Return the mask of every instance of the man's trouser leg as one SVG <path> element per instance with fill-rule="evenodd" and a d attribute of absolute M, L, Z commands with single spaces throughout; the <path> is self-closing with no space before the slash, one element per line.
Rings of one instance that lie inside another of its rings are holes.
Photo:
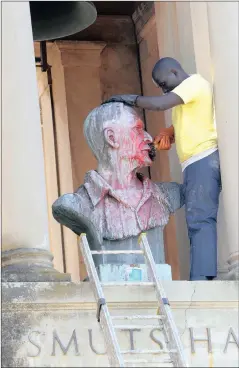
<path fill-rule="evenodd" d="M 184 171 L 185 199 L 186 220 L 188 229 L 188 233 L 190 241 L 190 280 L 206 280 L 206 277 L 217 277 L 217 217 L 219 201 L 219 196 L 221 188 L 221 182 L 219 156 L 218 150 L 210 155 L 188 166 Z"/>

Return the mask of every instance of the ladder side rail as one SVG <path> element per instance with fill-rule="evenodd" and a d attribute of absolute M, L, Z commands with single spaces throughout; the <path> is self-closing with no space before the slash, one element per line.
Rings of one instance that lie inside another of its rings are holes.
<path fill-rule="evenodd" d="M 155 284 L 157 294 L 160 307 L 161 313 L 166 316 L 164 323 L 167 327 L 167 331 L 170 337 L 165 336 L 167 343 L 168 341 L 168 346 L 169 350 L 175 349 L 178 351 L 177 358 L 177 362 L 175 362 L 175 353 L 170 354 L 177 367 L 188 367 L 187 361 L 185 355 L 184 350 L 178 330 L 173 317 L 171 309 L 169 305 L 164 303 L 164 301 L 167 301 L 167 296 L 164 289 L 162 284 L 157 276 L 157 272 L 155 262 L 145 233 L 142 233 L 139 239 L 140 248 L 144 251 L 144 255 L 146 259 L 147 264 L 151 272 L 151 275 Z M 169 343 L 172 342 L 173 344 Z"/>
<path fill-rule="evenodd" d="M 125 367 L 124 362 L 120 352 L 120 348 L 117 339 L 116 335 L 107 304 L 102 304 L 104 305 L 98 306 L 100 315 L 100 319 L 99 321 L 103 331 L 106 342 L 106 346 L 109 360 L 111 366 L 116 367 Z M 81 234 L 79 241 L 79 245 L 84 261 L 89 278 L 94 294 L 96 301 L 105 300 L 104 293 L 97 273 L 92 255 L 89 246 L 87 239 L 86 234 Z"/>
<path fill-rule="evenodd" d="M 148 270 L 148 274 L 153 282 L 154 287 L 156 288 L 156 292 L 160 310 L 165 317 L 164 323 L 160 323 L 160 327 L 164 335 L 165 341 L 167 347 L 170 351 L 177 347 L 172 338 L 171 328 L 170 324 L 168 320 L 168 314 L 166 309 L 166 305 L 164 304 L 163 300 L 167 301 L 167 296 L 161 283 L 157 276 L 157 273 L 155 264 L 150 247 L 149 246 L 146 234 L 142 233 L 139 238 L 139 243 L 142 250 L 143 250 L 146 263 Z M 173 361 L 174 366 L 177 366 L 177 358 L 174 353 L 170 353 L 170 356 Z"/>
<path fill-rule="evenodd" d="M 107 306 L 106 304 L 102 306 L 102 307 L 100 315 L 100 324 L 102 328 L 105 340 L 109 362 L 111 367 L 125 367 L 124 359 L 122 357 L 119 344 L 117 339 L 113 325 L 111 321 L 111 317 Z"/>

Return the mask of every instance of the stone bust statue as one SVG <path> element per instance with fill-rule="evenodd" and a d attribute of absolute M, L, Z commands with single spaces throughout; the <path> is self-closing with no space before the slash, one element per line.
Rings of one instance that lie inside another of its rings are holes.
<path fill-rule="evenodd" d="M 170 215 L 183 205 L 183 194 L 182 186 L 176 183 L 154 183 L 146 177 L 139 173 L 140 168 L 152 165 L 152 160 L 149 154 L 152 138 L 144 129 L 143 123 L 134 109 L 121 103 L 114 102 L 103 105 L 94 109 L 87 117 L 84 123 L 84 134 L 88 144 L 98 162 L 97 170 L 93 170 L 86 173 L 84 183 L 73 194 L 65 194 L 55 201 L 52 207 L 54 218 L 61 224 L 66 226 L 79 235 L 84 231 L 87 235 L 88 241 L 92 250 L 107 249 L 119 250 L 124 249 L 139 249 L 137 241 L 140 232 L 147 232 L 147 236 L 156 264 L 165 263 L 163 235 L 163 228 L 167 224 Z M 142 255 L 107 255 L 94 257 L 96 265 L 110 263 L 126 264 L 145 263 Z"/>

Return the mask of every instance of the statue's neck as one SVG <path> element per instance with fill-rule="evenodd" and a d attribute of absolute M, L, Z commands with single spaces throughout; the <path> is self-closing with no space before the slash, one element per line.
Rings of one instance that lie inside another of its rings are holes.
<path fill-rule="evenodd" d="M 136 174 L 136 169 L 131 170 L 133 169 L 128 165 L 115 165 L 114 167 L 110 167 L 110 165 L 105 165 L 99 164 L 97 170 L 97 171 L 106 181 L 114 190 L 127 190 L 135 188 L 140 189 L 138 188 L 142 188 L 142 184 L 138 178 Z"/>

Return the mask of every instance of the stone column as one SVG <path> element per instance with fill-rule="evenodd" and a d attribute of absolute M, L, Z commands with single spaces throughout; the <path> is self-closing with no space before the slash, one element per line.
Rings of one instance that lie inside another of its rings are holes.
<path fill-rule="evenodd" d="M 215 92 L 216 119 L 218 135 L 223 192 L 223 203 L 226 226 L 225 230 L 227 242 L 224 246 L 228 251 L 228 258 L 229 270 L 228 279 L 239 279 L 239 263 L 238 240 L 238 189 L 239 185 L 238 178 L 238 91 L 238 9 L 238 2 L 211 2 L 207 2 L 212 62 L 212 69 Z"/>
<path fill-rule="evenodd" d="M 52 256 L 49 251 L 48 228 L 43 152 L 39 109 L 32 33 L 29 4 L 28 2 L 7 2 L 2 5 L 3 59 L 3 147 L 3 199 L 2 244 L 3 248 L 2 257 L 2 275 L 4 281 L 49 281 L 59 279 L 70 279 L 67 275 L 60 274 L 52 268 Z"/>

